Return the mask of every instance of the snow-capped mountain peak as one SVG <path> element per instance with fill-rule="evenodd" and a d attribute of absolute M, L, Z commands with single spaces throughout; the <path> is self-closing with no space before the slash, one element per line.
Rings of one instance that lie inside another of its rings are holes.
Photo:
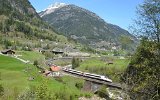
<path fill-rule="evenodd" d="M 57 2 L 53 4 L 48 7 L 47 9 L 43 10 L 45 12 L 40 15 L 42 17 L 47 14 L 49 14 L 53 12 L 57 9 L 58 9 L 67 5 L 68 4 L 63 3 L 59 3 Z"/>

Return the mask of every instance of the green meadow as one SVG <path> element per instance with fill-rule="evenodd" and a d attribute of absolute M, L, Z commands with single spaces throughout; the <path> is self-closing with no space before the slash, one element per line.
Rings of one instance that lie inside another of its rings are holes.
<path fill-rule="evenodd" d="M 79 89 L 75 86 L 76 82 L 77 82 L 81 81 L 83 84 L 83 80 L 78 79 L 70 76 L 66 76 L 62 78 L 56 78 L 58 79 L 46 77 L 39 73 L 37 68 L 34 66 L 29 64 L 25 64 L 18 60 L 14 58 L 6 56 L 0 55 L 0 83 L 4 88 L 4 94 L 1 99 L 4 100 L 13 100 L 19 96 L 17 95 L 19 95 L 30 89 L 31 87 L 35 87 L 36 88 L 42 84 L 46 84 L 48 92 L 49 90 L 50 92 L 48 93 L 55 94 L 62 94 L 63 91 L 65 93 L 65 97 L 63 98 L 70 98 L 70 96 L 77 96 L 77 97 L 85 95 L 90 95 L 90 93 L 84 93 Z M 34 80 L 28 80 L 30 76 L 34 78 Z"/>
<path fill-rule="evenodd" d="M 82 71 L 87 72 L 95 73 L 105 75 L 112 79 L 114 81 L 118 82 L 120 81 L 120 77 L 127 67 L 130 61 L 129 59 L 123 59 L 113 58 L 107 57 L 105 60 L 101 58 L 92 58 L 85 60 L 80 63 L 80 67 L 77 68 L 77 69 Z M 108 62 L 112 62 L 114 64 L 108 64 Z"/>
<path fill-rule="evenodd" d="M 35 60 L 44 60 L 45 56 L 43 55 L 41 54 L 43 53 L 31 51 L 18 51 L 16 52 L 18 55 L 22 55 L 18 58 L 21 58 L 25 60 L 30 60 L 32 62 Z"/>

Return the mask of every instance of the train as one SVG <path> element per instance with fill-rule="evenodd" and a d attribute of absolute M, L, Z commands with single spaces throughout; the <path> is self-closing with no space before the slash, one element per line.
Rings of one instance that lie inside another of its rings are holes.
<path fill-rule="evenodd" d="M 107 82 L 112 82 L 112 80 L 103 75 L 99 75 L 91 73 L 84 72 L 76 70 L 69 68 L 62 68 L 63 71 L 73 74 L 80 76 L 82 76 L 94 79 Z"/>

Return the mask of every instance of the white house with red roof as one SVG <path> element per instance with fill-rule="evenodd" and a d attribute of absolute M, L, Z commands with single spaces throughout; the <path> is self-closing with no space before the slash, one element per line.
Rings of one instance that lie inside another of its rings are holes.
<path fill-rule="evenodd" d="M 53 65 L 50 67 L 50 70 L 53 76 L 60 76 L 60 72 L 61 68 L 59 66 Z"/>

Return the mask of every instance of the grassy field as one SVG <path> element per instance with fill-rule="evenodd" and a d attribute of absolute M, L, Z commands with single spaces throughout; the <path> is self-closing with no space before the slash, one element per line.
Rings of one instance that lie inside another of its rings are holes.
<path fill-rule="evenodd" d="M 2 99 L 3 100 L 14 100 L 13 97 L 15 97 L 21 93 L 25 92 L 26 90 L 30 88 L 30 86 L 34 86 L 36 87 L 43 83 L 44 82 L 46 82 L 47 88 L 54 94 L 58 92 L 62 92 L 62 89 L 63 91 L 65 87 L 65 91 L 66 95 L 76 95 L 78 96 L 87 94 L 88 93 L 83 93 L 82 91 L 75 87 L 75 83 L 79 81 L 80 80 L 72 77 L 65 77 L 61 79 L 55 80 L 57 79 L 51 78 L 47 78 L 38 73 L 38 71 L 35 66 L 27 64 L 25 64 L 16 59 L 6 56 L 4 56 L 0 55 L 0 80 L 1 78 L 0 85 L 1 83 L 5 90 L 5 94 Z M 28 78 L 30 77 L 34 77 L 34 79 L 33 81 L 29 81 Z M 59 81 L 60 80 L 62 81 Z"/>
<path fill-rule="evenodd" d="M 26 60 L 30 60 L 32 62 L 35 60 L 44 60 L 45 58 L 45 57 L 42 53 L 38 52 L 30 51 L 17 51 L 16 54 L 21 55 L 23 56 L 18 57 L 23 59 Z"/>
<path fill-rule="evenodd" d="M 26 74 L 22 71 L 25 69 L 26 65 L 23 63 L 13 58 L 5 56 L 0 55 L 0 67 L 1 79 L 0 84 L 1 82 L 2 86 L 4 86 L 5 91 L 5 95 L 6 93 L 8 97 L 9 96 L 8 98 L 12 98 L 10 97 L 14 92 L 15 94 L 15 89 L 18 92 L 23 90 L 27 88 L 28 88 L 29 81 L 27 81 L 27 74 Z"/>
<path fill-rule="evenodd" d="M 79 70 L 83 70 L 82 71 L 94 73 L 101 74 L 105 75 L 109 77 L 114 81 L 115 81 L 119 82 L 120 80 L 120 76 L 124 71 L 127 67 L 128 63 L 129 65 L 130 60 L 129 59 L 125 59 L 109 58 L 105 59 L 105 60 L 101 58 L 90 58 L 92 59 L 88 59 L 80 63 L 80 67 L 76 68 Z M 113 64 L 109 64 L 108 66 L 108 62 L 113 62 Z"/>
<path fill-rule="evenodd" d="M 113 62 L 113 64 L 108 64 L 110 65 L 106 64 L 109 62 L 105 61 L 101 60 L 103 59 L 97 58 L 90 58 L 92 59 L 88 59 L 82 62 L 81 63 L 79 68 L 77 68 L 85 71 L 86 71 L 87 67 L 90 68 L 95 67 L 93 68 L 107 67 L 115 67 L 119 69 L 123 69 L 122 70 L 126 68 L 130 61 L 129 59 L 113 59 L 112 57 L 111 62 Z"/>

